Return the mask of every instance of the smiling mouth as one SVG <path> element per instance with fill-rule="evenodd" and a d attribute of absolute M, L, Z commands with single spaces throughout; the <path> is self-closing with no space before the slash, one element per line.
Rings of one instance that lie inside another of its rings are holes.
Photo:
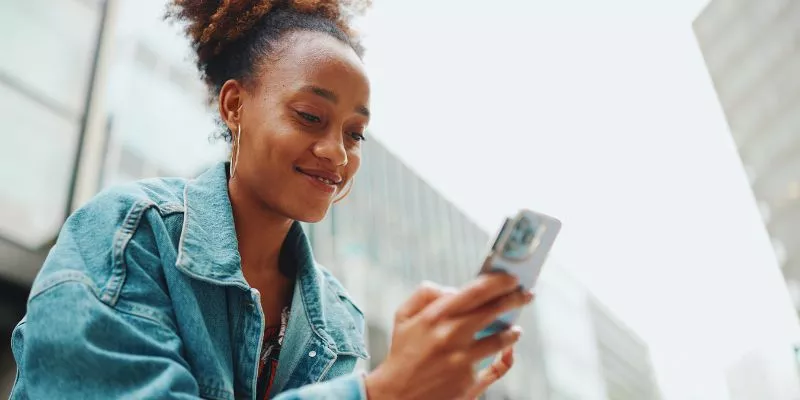
<path fill-rule="evenodd" d="M 333 179 L 315 174 L 313 173 L 307 172 L 303 170 L 298 167 L 294 167 L 295 171 L 315 179 L 327 185 L 334 186 L 338 186 L 343 182 L 340 180 L 335 182 Z"/>

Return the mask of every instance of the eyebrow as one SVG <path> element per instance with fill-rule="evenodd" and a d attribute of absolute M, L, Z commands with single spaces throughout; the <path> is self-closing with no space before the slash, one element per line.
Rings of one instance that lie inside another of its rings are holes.
<path fill-rule="evenodd" d="M 302 90 L 316 95 L 325 99 L 335 104 L 338 103 L 338 96 L 334 92 L 327 89 L 316 86 L 305 86 Z M 357 106 L 355 111 L 364 116 L 368 118 L 370 117 L 370 111 L 365 105 L 361 105 Z"/>

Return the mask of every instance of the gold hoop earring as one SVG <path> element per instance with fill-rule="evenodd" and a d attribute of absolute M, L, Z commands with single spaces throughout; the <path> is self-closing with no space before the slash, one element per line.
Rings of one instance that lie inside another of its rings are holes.
<path fill-rule="evenodd" d="M 348 184 L 346 192 L 342 195 L 336 198 L 333 202 L 333 204 L 335 204 L 339 202 L 348 196 L 351 191 L 354 184 L 355 178 L 353 177 Z"/>
<path fill-rule="evenodd" d="M 230 169 L 230 179 L 233 179 L 238 161 L 240 149 L 241 125 L 238 125 L 237 130 L 236 138 L 234 148 L 235 146 L 235 157 L 234 154 L 233 148 L 231 152 Z"/>

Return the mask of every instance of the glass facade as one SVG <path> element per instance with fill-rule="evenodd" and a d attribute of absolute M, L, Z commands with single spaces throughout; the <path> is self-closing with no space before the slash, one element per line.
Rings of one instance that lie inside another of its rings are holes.
<path fill-rule="evenodd" d="M 37 249 L 44 246 L 54 238 L 65 215 L 67 200 L 90 80 L 102 14 L 100 1 L 65 0 L 56 2 L 45 0 L 15 1 L 8 0 L 0 2 L 0 44 L 4 54 L 0 61 L 0 121 L 4 122 L 0 135 L 0 183 L 0 236 L 27 249 Z"/>
<path fill-rule="evenodd" d="M 3 52 L 0 58 L 0 120 L 4 128 L 0 131 L 0 206 L 0 342 L 10 344 L 10 332 L 24 313 L 27 290 L 44 258 L 65 216 L 90 85 L 103 12 L 103 2 L 98 0 L 31 0 L 25 1 L 1 0 L 0 5 L 0 48 Z M 7 345 L 0 349 L 0 397 L 7 395 L 15 378 L 14 362 Z"/>
<path fill-rule="evenodd" d="M 596 345 L 587 307 L 588 292 L 570 276 L 557 263 L 549 262 L 542 274 L 542 278 L 537 285 L 538 297 L 535 305 L 537 321 L 537 326 L 541 331 L 541 351 L 543 355 L 544 370 L 548 381 L 548 399 L 605 399 L 601 371 L 599 367 Z"/>
<path fill-rule="evenodd" d="M 206 90 L 199 77 L 192 59 L 188 42 L 179 32 L 179 28 L 162 22 L 166 2 L 124 0 L 120 2 L 114 41 L 114 58 L 111 64 L 107 92 L 109 120 L 109 136 L 102 181 L 102 187 L 141 178 L 157 176 L 195 176 L 214 162 L 225 157 L 226 147 L 220 143 L 209 143 L 208 139 L 217 129 L 212 110 L 205 102 Z"/>
<path fill-rule="evenodd" d="M 643 341 L 609 313 L 596 299 L 590 298 L 588 303 L 591 316 L 590 320 L 594 330 L 600 365 L 606 389 L 607 399 L 612 400 L 659 399 L 661 396 L 655 379 L 648 349 Z"/>

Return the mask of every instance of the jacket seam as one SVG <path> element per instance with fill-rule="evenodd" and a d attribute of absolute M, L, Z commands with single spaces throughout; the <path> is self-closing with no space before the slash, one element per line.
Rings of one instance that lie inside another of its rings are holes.
<path fill-rule="evenodd" d="M 174 202 L 169 202 L 162 204 L 155 204 L 155 206 L 161 216 L 166 216 L 174 214 L 183 213 L 184 211 L 184 207 L 182 203 Z"/>
<path fill-rule="evenodd" d="M 90 289 L 95 296 L 97 296 L 97 289 L 93 281 L 82 272 L 74 270 L 58 271 L 46 279 L 32 291 L 28 301 L 29 303 L 41 295 L 63 284 L 75 282 L 84 284 Z"/>
<path fill-rule="evenodd" d="M 126 276 L 127 268 L 124 258 L 127 246 L 136 231 L 145 212 L 151 207 L 156 205 L 150 201 L 140 200 L 133 204 L 122 223 L 122 225 L 115 235 L 112 249 L 113 265 L 111 275 L 101 293 L 100 300 L 112 306 L 118 302 Z"/>
<path fill-rule="evenodd" d="M 188 202 L 188 191 L 191 181 L 184 186 L 183 195 L 183 207 L 184 209 L 183 214 L 183 219 L 181 229 L 181 233 L 179 237 L 177 253 L 176 258 L 176 266 L 180 267 L 184 267 L 184 264 L 188 261 L 185 261 L 186 256 L 184 248 L 185 244 L 185 235 L 187 227 L 189 215 Z"/>
<path fill-rule="evenodd" d="M 361 309 L 352 299 L 346 291 L 342 288 L 330 281 L 330 279 L 326 277 L 325 279 L 328 287 L 330 289 L 336 294 L 340 302 L 344 304 L 345 306 L 350 305 L 363 317 L 365 313 Z"/>
<path fill-rule="evenodd" d="M 320 374 L 316 382 L 318 383 L 323 381 L 330 370 L 331 369 L 338 359 L 338 355 L 334 354 L 333 358 L 330 360 L 328 364 Z"/>
<path fill-rule="evenodd" d="M 210 396 L 212 397 L 206 397 L 212 400 L 230 400 L 234 398 L 229 391 L 220 388 L 198 383 L 198 387 L 201 391 L 201 395 L 205 397 Z"/>
<path fill-rule="evenodd" d="M 12 395 L 14 393 L 14 389 L 17 388 L 20 383 L 21 379 L 21 370 L 20 368 L 16 368 L 14 381 L 11 387 L 11 391 Z M 23 318 L 16 326 L 12 332 L 12 341 L 14 336 L 14 334 L 13 333 L 24 325 L 26 324 L 26 319 L 24 316 Z M 12 349 L 12 354 L 13 352 L 13 347 Z M 24 349 L 23 347 L 23 351 L 24 353 Z"/>
<path fill-rule="evenodd" d="M 340 302 L 350 304 L 363 317 L 364 313 L 360 306 L 355 302 L 345 288 L 340 283 L 336 282 L 336 278 L 323 266 L 315 261 L 314 264 L 321 274 L 328 288 L 332 289 L 332 291 L 338 295 Z"/>
<path fill-rule="evenodd" d="M 365 317 L 363 312 L 348 295 L 341 286 L 334 284 L 324 271 L 320 270 L 328 288 L 333 290 L 342 306 L 347 307 L 348 305 L 354 308 L 361 317 L 363 321 L 355 321 L 355 319 L 351 314 L 349 318 L 353 319 L 353 322 L 359 322 L 364 323 L 364 319 Z M 370 357 L 366 351 L 359 352 L 360 348 L 352 344 L 349 346 L 353 351 L 345 351 L 341 349 L 336 345 L 333 347 L 338 355 L 352 356 L 361 359 L 368 360 Z"/>
<path fill-rule="evenodd" d="M 325 344 L 325 346 L 334 351 L 338 355 L 350 355 L 360 359 L 368 360 L 370 355 L 363 353 L 357 353 L 349 351 L 343 351 L 339 349 L 337 343 L 335 341 L 328 341 L 318 330 L 314 323 L 312 321 L 309 325 L 315 336 Z M 301 298 L 304 310 L 306 314 L 306 318 L 311 322 L 312 320 L 309 310 L 307 300 L 303 292 L 301 290 Z M 325 282 L 325 284 L 329 289 L 332 283 L 322 270 L 315 264 L 315 273 L 320 274 Z M 344 303 L 344 300 L 339 296 L 340 291 L 334 291 L 340 303 Z M 352 304 L 352 302 L 348 297 L 348 302 Z M 346 307 L 346 303 L 341 305 Z M 354 318 L 351 315 L 350 318 Z"/>
<path fill-rule="evenodd" d="M 160 326 L 169 325 L 168 328 L 172 330 L 177 334 L 177 328 L 167 317 L 162 320 L 157 318 L 153 316 L 138 312 L 131 309 L 127 309 L 116 306 L 112 306 L 108 305 L 113 310 L 119 313 L 143 319 L 156 324 Z"/>
<path fill-rule="evenodd" d="M 321 333 L 318 330 L 309 313 L 309 309 L 306 297 L 303 288 L 301 288 L 301 293 L 300 293 L 304 311 L 309 322 L 309 326 L 317 338 L 324 343 L 327 348 L 333 349 L 335 353 L 339 353 L 335 343 L 332 343 L 325 339 Z"/>
<path fill-rule="evenodd" d="M 69 271 L 69 273 L 62 273 L 57 275 L 67 275 L 61 279 L 52 279 L 53 282 L 32 295 L 29 302 L 61 285 L 71 283 L 77 283 L 82 284 L 91 290 L 92 294 L 104 305 L 116 312 L 122 314 L 138 317 L 163 326 L 163 322 L 150 316 L 132 311 L 113 306 L 102 301 L 94 288 L 91 280 L 82 273 L 77 271 Z M 27 322 L 24 320 L 18 324 L 18 327 Z"/>

